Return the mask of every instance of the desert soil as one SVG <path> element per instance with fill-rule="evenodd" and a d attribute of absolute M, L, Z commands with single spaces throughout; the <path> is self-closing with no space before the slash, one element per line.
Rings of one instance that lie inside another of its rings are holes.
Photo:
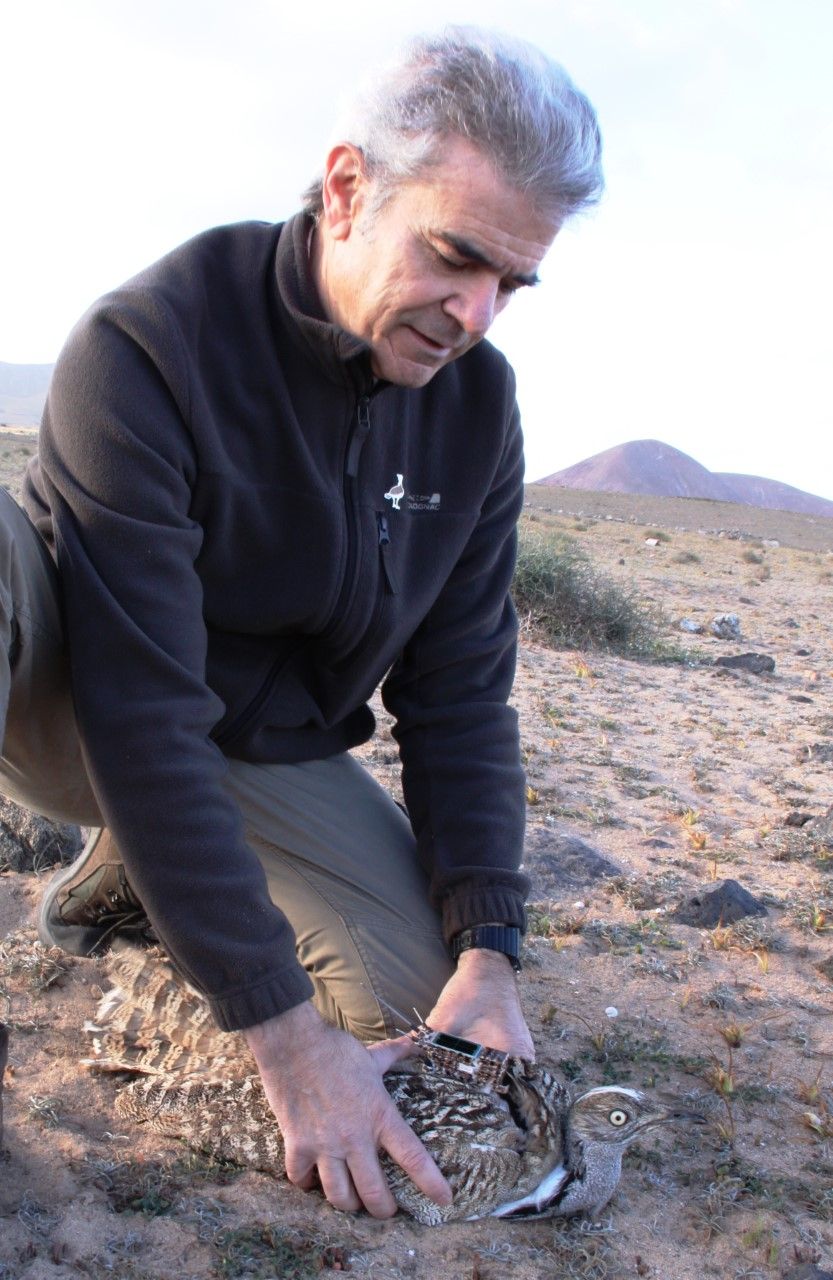
<path fill-rule="evenodd" d="M 319 1199 L 255 1173 L 220 1168 L 179 1146 L 116 1123 L 112 1105 L 117 1082 L 87 1072 L 82 1028 L 99 995 L 100 965 L 43 951 L 32 922 L 48 868 L 0 874 L 0 1015 L 11 1027 L 0 1185 L 0 1280 L 61 1280 L 81 1276 L 130 1280 L 207 1280 L 225 1276 L 304 1277 L 334 1271 L 381 1278 L 488 1280 L 572 1277 L 689 1280 L 786 1276 L 802 1264 L 831 1265 L 833 1244 L 833 833 L 823 819 L 833 803 L 833 636 L 833 522 L 734 507 L 530 489 L 526 518 L 576 538 L 599 568 L 664 613 L 659 630 L 679 660 L 656 664 L 593 652 L 556 651 L 524 635 L 515 694 L 528 779 L 527 868 L 534 884 L 521 987 L 539 1055 L 579 1088 L 614 1081 L 680 1098 L 703 1112 L 707 1125 L 663 1133 L 630 1149 L 618 1194 L 598 1223 L 481 1222 L 426 1229 L 401 1216 L 387 1223 L 338 1214 Z M 693 928 L 672 917 L 681 900 L 737 879 L 769 913 L 731 926 Z M 397 756 L 382 715 L 378 735 L 361 753 L 371 769 L 395 791 Z M 14 489 L 32 436 L 0 440 L 0 479 Z M 755 676 L 714 666 L 717 657 L 750 650 L 774 658 L 774 673 Z M 707 632 L 713 616 L 737 613 L 743 639 L 719 640 Z M 683 616 L 707 628 L 700 636 L 680 631 Z"/>

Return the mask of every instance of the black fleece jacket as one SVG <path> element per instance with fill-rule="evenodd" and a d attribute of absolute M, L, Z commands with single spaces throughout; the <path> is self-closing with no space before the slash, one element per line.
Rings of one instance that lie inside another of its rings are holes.
<path fill-rule="evenodd" d="M 506 704 L 514 673 L 515 618 L 508 596 L 522 488 L 522 445 L 511 371 L 500 354 L 483 342 L 418 391 L 373 382 L 366 346 L 326 321 L 311 278 L 306 247 L 309 223 L 301 214 L 281 227 L 252 222 L 202 233 L 94 305 L 70 336 L 56 368 L 23 501 L 60 566 L 76 706 L 92 785 L 132 881 L 164 944 L 190 980 L 207 994 L 220 1026 L 236 1030 L 280 1013 L 312 995 L 312 984 L 296 959 L 291 928 L 269 897 L 258 859 L 245 843 L 239 811 L 223 785 L 225 758 L 285 762 L 325 757 L 369 739 L 375 723 L 366 702 L 381 680 L 385 704 L 395 717 L 407 807 L 447 935 L 486 919 L 523 925 L 527 879 L 518 872 L 525 810 L 515 714 Z"/>

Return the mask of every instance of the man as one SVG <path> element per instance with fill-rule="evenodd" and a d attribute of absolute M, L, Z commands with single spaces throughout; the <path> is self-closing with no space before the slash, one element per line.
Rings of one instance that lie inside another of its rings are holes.
<path fill-rule="evenodd" d="M 7 791 L 42 811 L 99 827 L 78 861 L 49 886 L 41 918 L 41 937 L 83 954 L 105 945 L 112 932 L 150 926 L 187 978 L 207 994 L 220 1026 L 245 1032 L 285 1138 L 288 1176 L 300 1187 L 319 1181 L 334 1206 L 386 1216 L 395 1211 L 377 1156 L 383 1147 L 430 1197 L 447 1201 L 449 1187 L 386 1095 L 380 1076 L 411 1044 L 394 1038 L 395 1009 L 427 1011 L 430 1026 L 530 1057 L 534 1052 L 518 999 L 515 972 L 528 881 L 519 871 L 525 802 L 515 717 L 506 704 L 514 670 L 515 618 L 508 596 L 522 491 L 521 439 L 511 370 L 482 337 L 514 292 L 530 284 L 564 219 L 600 194 L 599 135 L 592 109 L 560 69 L 527 46 L 471 30 L 423 40 L 357 104 L 300 214 L 281 227 L 245 223 L 201 235 L 97 303 L 72 333 L 57 366 L 24 502 L 43 542 L 12 512 L 5 519 L 6 643 L 12 682 L 4 760 Z M 408 819 L 347 753 L 374 728 L 366 701 L 380 681 L 400 749 Z M 60 631 L 47 545 L 57 561 L 80 751 L 53 641 Z M 43 642 L 52 643 L 52 686 L 31 679 Z"/>

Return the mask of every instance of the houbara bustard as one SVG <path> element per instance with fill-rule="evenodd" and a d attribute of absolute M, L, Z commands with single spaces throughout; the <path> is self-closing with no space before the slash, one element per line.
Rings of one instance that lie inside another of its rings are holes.
<path fill-rule="evenodd" d="M 454 1190 L 453 1204 L 441 1207 L 426 1198 L 391 1160 L 381 1157 L 397 1204 L 423 1224 L 432 1225 L 459 1219 L 600 1213 L 613 1195 L 620 1179 L 623 1152 L 636 1137 L 655 1126 L 696 1115 L 675 1107 L 660 1107 L 636 1090 L 618 1087 L 594 1088 L 574 1098 L 547 1069 L 515 1058 L 507 1059 L 499 1088 L 482 1085 L 448 1069 L 440 1055 L 429 1046 L 385 1075 L 385 1085 L 402 1114 L 429 1150 Z M 134 1078 L 117 1094 L 116 1109 L 120 1118 L 178 1138 L 215 1157 L 277 1175 L 284 1172 L 283 1144 L 250 1053 L 241 1036 L 217 1031 L 204 998 L 184 981 L 159 951 L 130 948 L 112 954 L 105 963 L 111 987 L 100 1000 L 95 1021 L 85 1024 L 93 1043 L 93 1055 L 83 1061 L 95 1070 L 129 1072 Z"/>

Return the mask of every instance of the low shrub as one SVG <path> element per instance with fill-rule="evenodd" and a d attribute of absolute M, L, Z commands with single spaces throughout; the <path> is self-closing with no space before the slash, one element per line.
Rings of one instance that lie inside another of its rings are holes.
<path fill-rule="evenodd" d="M 513 586 L 513 597 L 522 625 L 554 647 L 599 648 L 633 656 L 658 656 L 658 618 L 631 592 L 596 571 L 583 549 L 567 536 L 556 533 L 547 534 L 524 524 L 519 529 L 518 559 Z"/>

